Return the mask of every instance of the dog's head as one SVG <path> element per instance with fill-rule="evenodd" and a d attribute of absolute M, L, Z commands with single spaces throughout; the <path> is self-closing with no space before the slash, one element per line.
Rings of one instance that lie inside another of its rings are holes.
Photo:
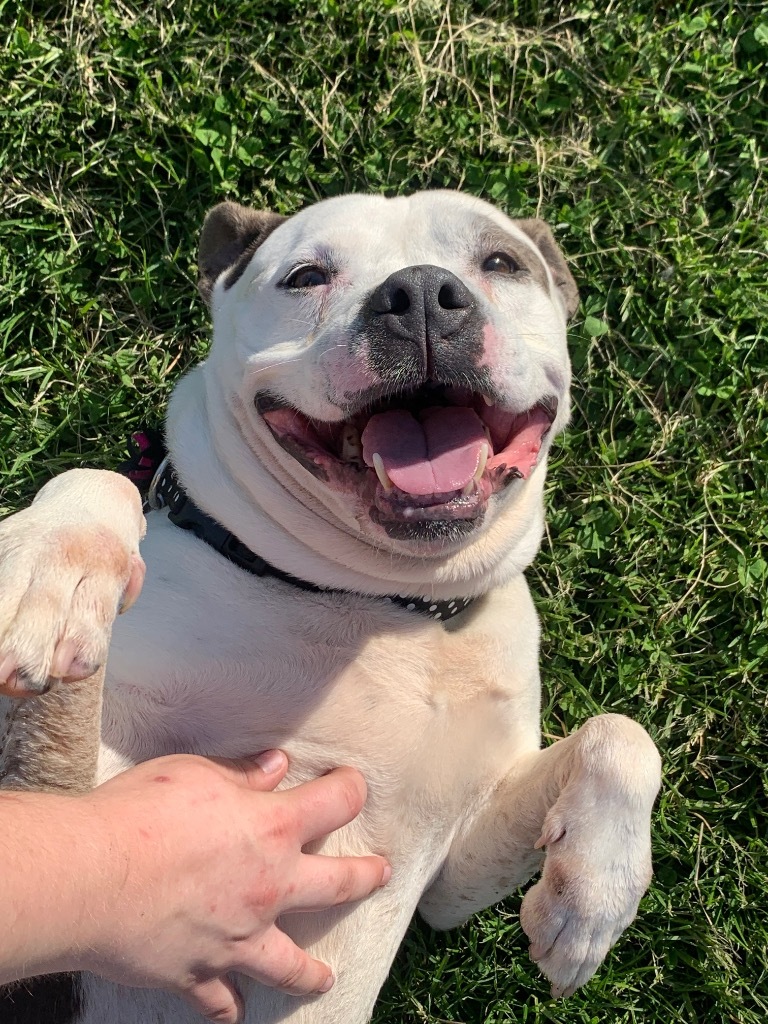
<path fill-rule="evenodd" d="M 512 220 L 487 203 L 464 195 L 442 191 L 391 199 L 374 196 L 346 196 L 325 201 L 287 218 L 224 202 L 210 211 L 204 224 L 200 250 L 200 289 L 211 309 L 215 326 L 211 362 L 224 383 L 237 423 L 260 461 L 280 465 L 283 484 L 287 473 L 297 494 L 310 494 L 330 512 L 345 509 L 344 520 L 356 522 L 364 539 L 387 550 L 420 555 L 446 552 L 489 528 L 543 472 L 550 440 L 568 419 L 570 370 L 566 346 L 566 322 L 578 304 L 577 288 L 547 225 L 537 220 Z"/>

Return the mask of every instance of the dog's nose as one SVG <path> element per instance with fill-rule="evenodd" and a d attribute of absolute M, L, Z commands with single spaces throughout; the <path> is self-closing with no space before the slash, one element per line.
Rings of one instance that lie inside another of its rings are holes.
<path fill-rule="evenodd" d="M 430 348 L 436 340 L 447 338 L 460 331 L 475 311 L 476 304 L 470 292 L 454 274 L 443 268 L 431 265 L 418 265 L 405 268 L 392 274 L 374 291 L 369 300 L 369 307 L 379 321 L 392 333 Z"/>

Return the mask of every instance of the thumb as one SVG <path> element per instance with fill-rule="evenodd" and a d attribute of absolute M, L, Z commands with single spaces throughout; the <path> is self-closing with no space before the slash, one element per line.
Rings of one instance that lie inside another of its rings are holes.
<path fill-rule="evenodd" d="M 191 989 L 180 993 L 183 999 L 208 1020 L 221 1024 L 239 1024 L 242 1018 L 242 1002 L 238 993 L 230 979 L 225 976 L 220 978 L 214 978 L 198 984 Z"/>
<path fill-rule="evenodd" d="M 209 759 L 217 764 L 229 777 L 234 773 L 238 782 L 255 791 L 267 792 L 275 789 L 285 776 L 288 768 L 288 757 L 282 750 L 272 749 L 263 752 L 251 758 L 228 759 L 213 757 Z"/>

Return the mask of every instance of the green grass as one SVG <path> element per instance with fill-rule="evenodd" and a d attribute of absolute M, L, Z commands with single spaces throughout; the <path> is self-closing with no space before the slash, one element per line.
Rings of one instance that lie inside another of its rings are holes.
<path fill-rule="evenodd" d="M 656 877 L 635 924 L 585 991 L 556 1004 L 528 957 L 517 917 L 518 896 L 447 936 L 415 924 L 380 1000 L 376 1024 L 404 1022 L 732 1022 L 763 1024 L 768 1008 L 768 861 L 766 696 L 768 553 L 766 370 L 768 366 L 768 204 L 766 189 L 768 16 L 760 3 L 497 3 L 318 0 L 313 4 L 199 0 L 0 4 L 2 108 L 0 112 L 0 512 L 15 509 L 51 474 L 73 465 L 115 465 L 132 428 L 158 418 L 172 383 L 206 348 L 206 315 L 193 287 L 196 237 L 206 207 L 226 195 L 289 213 L 316 198 L 352 189 L 398 193 L 425 187 L 460 187 L 497 202 L 513 214 L 543 215 L 553 224 L 582 287 L 583 304 L 572 331 L 576 412 L 550 471 L 548 536 L 530 576 L 544 621 L 545 730 L 558 737 L 598 711 L 622 711 L 644 723 L 663 750 L 666 780 L 654 822 Z"/>

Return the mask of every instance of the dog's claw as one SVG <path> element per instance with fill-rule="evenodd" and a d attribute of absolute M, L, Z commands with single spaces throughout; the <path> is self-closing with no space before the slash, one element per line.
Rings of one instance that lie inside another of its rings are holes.
<path fill-rule="evenodd" d="M 146 572 L 146 566 L 142 559 L 137 555 L 133 555 L 131 559 L 131 571 L 128 583 L 123 593 L 122 599 L 119 607 L 118 614 L 123 614 L 131 608 L 140 594 L 143 584 Z"/>
<path fill-rule="evenodd" d="M 17 667 L 0 685 L 0 694 L 15 699 L 23 699 L 44 694 L 50 687 L 52 681 L 35 678 L 32 674 Z"/>
<path fill-rule="evenodd" d="M 50 671 L 51 678 L 60 679 L 69 676 L 71 667 L 77 655 L 77 647 L 72 639 L 65 639 L 58 644 L 55 650 L 51 664 Z"/>
<path fill-rule="evenodd" d="M 7 654 L 0 662 L 0 686 L 6 685 L 16 670 L 16 660 L 11 656 Z"/>

